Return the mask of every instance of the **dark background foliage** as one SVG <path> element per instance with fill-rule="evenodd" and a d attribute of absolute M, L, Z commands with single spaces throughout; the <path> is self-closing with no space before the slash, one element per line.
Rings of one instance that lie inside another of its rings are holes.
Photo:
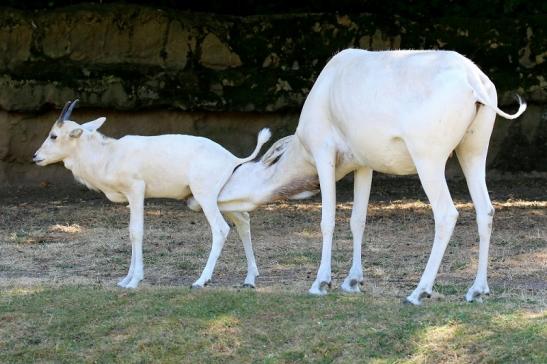
<path fill-rule="evenodd" d="M 538 14 L 547 12 L 547 2 L 540 0 L 485 0 L 481 1 L 473 0 L 407 0 L 393 1 L 371 0 L 325 0 L 305 1 L 283 0 L 268 1 L 252 0 L 203 0 L 199 1 L 183 0 L 161 0 L 157 1 L 137 0 L 130 1 L 108 0 L 34 0 L 27 1 L 5 0 L 1 3 L 7 6 L 22 9 L 49 9 L 79 4 L 93 4 L 97 5 L 115 3 L 145 5 L 157 7 L 231 15 L 246 15 L 288 13 L 333 12 L 358 13 L 370 13 L 390 15 L 397 14 L 407 17 L 416 17 L 471 16 L 491 18 L 502 16 L 529 15 Z"/>

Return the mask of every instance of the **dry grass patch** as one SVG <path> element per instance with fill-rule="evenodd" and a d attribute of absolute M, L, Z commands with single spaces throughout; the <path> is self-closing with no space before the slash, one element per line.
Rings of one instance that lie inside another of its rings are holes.
<path fill-rule="evenodd" d="M 80 225 L 76 224 L 64 225 L 56 224 L 48 228 L 48 232 L 57 232 L 70 234 L 74 234 L 81 233 L 82 229 Z"/>
<path fill-rule="evenodd" d="M 49 196 L 49 191 L 45 196 L 26 193 L 20 197 L 30 196 L 35 202 L 6 199 L 0 218 L 0 285 L 23 280 L 67 282 L 88 282 L 114 286 L 115 282 L 126 273 L 130 257 L 130 244 L 127 231 L 129 215 L 126 206 L 112 204 L 94 192 L 79 192 L 74 196 Z M 430 251 L 433 229 L 432 213 L 416 180 L 381 179 L 374 182 L 363 248 L 363 257 L 367 288 L 403 296 L 417 283 Z M 533 178 L 511 183 L 503 182 L 491 184 L 493 201 L 496 208 L 491 250 L 490 285 L 493 291 L 528 290 L 533 294 L 546 292 L 542 274 L 546 265 L 547 211 L 544 188 Z M 321 252 L 320 201 L 318 197 L 308 201 L 282 202 L 268 205 L 251 214 L 254 245 L 261 275 L 257 282 L 260 287 L 277 287 L 302 292 L 311 284 L 317 269 Z M 189 211 L 182 202 L 151 200 L 146 205 L 144 250 L 146 285 L 187 286 L 200 274 L 210 249 L 210 233 L 208 225 L 202 214 Z M 440 269 L 438 283 L 448 296 L 461 295 L 474 276 L 478 249 L 474 211 L 462 181 L 450 187 L 461 215 Z M 336 230 L 333 248 L 333 274 L 335 287 L 343 279 L 351 263 L 352 238 L 349 227 L 352 203 L 351 190 L 342 188 L 339 193 Z M 231 287 L 241 284 L 247 270 L 241 242 L 232 231 L 215 273 L 213 286 Z M 518 186 L 519 196 L 507 186 Z"/>

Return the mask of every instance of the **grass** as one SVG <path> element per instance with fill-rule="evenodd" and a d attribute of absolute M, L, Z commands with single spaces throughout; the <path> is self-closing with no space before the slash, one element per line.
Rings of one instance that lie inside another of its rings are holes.
<path fill-rule="evenodd" d="M 543 363 L 547 361 L 547 313 L 529 308 L 540 303 L 532 300 L 524 308 L 519 300 L 494 297 L 485 304 L 468 304 L 461 302 L 437 302 L 421 307 L 403 306 L 399 300 L 361 295 L 334 294 L 323 298 L 311 297 L 305 294 L 207 289 L 199 292 L 177 288 L 152 288 L 129 292 L 98 287 L 80 286 L 50 287 L 42 286 L 29 289 L 3 290 L 0 300 L 0 362 L 179 362 L 195 363 L 202 362 L 274 363 L 297 362 L 355 362 L 400 363 L 445 362 L 532 362 Z"/>
<path fill-rule="evenodd" d="M 475 216 L 463 180 L 450 185 L 460 216 L 437 277 L 433 296 L 420 307 L 403 306 L 400 301 L 415 288 L 431 250 L 433 224 L 431 211 L 416 179 L 374 179 L 363 248 L 364 294 L 344 295 L 337 289 L 351 265 L 352 237 L 348 227 L 351 213 L 351 188 L 340 188 L 332 257 L 333 288 L 327 297 L 310 297 L 306 293 L 317 272 L 321 249 L 320 217 L 322 208 L 319 199 L 271 204 L 251 213 L 253 243 L 260 272 L 256 290 L 239 289 L 247 270 L 241 243 L 232 231 L 215 270 L 212 285 L 201 292 L 186 288 L 200 275 L 210 249 L 210 231 L 202 214 L 189 212 L 180 201 L 153 200 L 146 203 L 144 250 L 145 279 L 138 290 L 128 291 L 116 288 L 116 281 L 127 273 L 131 250 L 127 232 L 128 212 L 124 205 L 111 204 L 96 193 L 66 189 L 0 191 L 0 363 L 65 362 L 288 363 L 292 362 L 449 363 L 547 363 L 546 331 L 547 199 L 544 176 L 501 179 L 489 184 L 496 211 L 489 263 L 489 284 L 492 294 L 483 304 L 466 304 L 462 299 L 476 272 L 478 249 Z"/>

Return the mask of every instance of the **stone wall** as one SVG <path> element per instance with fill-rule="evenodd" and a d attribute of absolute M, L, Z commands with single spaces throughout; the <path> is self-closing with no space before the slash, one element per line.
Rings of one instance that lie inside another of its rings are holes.
<path fill-rule="evenodd" d="M 93 110 L 114 118 L 121 134 L 132 132 L 142 134 L 152 130 L 162 133 L 180 130 L 207 136 L 215 135 L 227 125 L 236 125 L 245 133 L 257 131 L 260 119 L 271 122 L 270 127 L 291 133 L 294 128 L 300 108 L 316 77 L 329 58 L 339 50 L 349 47 L 372 49 L 415 48 L 453 49 L 470 57 L 490 76 L 497 86 L 501 105 L 511 111 L 513 93 L 518 92 L 530 102 L 530 110 L 517 122 L 497 121 L 491 167 L 506 170 L 546 170 L 547 69 L 546 16 L 530 14 L 521 17 L 477 18 L 455 16 L 421 19 L 381 14 L 299 14 L 252 16 L 217 15 L 121 4 L 81 4 L 44 11 L 20 10 L 4 7 L 0 12 L 0 108 L 3 112 L 0 123 L 0 182 L 33 179 L 13 170 L 28 168 L 29 150 L 19 148 L 19 143 L 26 143 L 33 148 L 41 142 L 58 109 L 69 99 L 78 97 L 85 116 L 93 114 Z M 198 120 L 208 113 L 217 121 L 201 131 L 173 124 L 173 120 Z M 226 146 L 235 150 L 250 149 L 254 142 L 251 138 L 244 142 L 225 136 Z M 146 115 L 148 121 L 135 128 L 142 115 Z"/>
<path fill-rule="evenodd" d="M 9 111 L 36 111 L 53 104 L 59 107 L 68 98 L 78 96 L 84 106 L 130 110 L 157 107 L 185 110 L 214 111 L 248 111 L 271 112 L 283 110 L 298 111 L 317 75 L 328 59 L 339 50 L 350 47 L 378 50 L 397 48 L 414 48 L 455 49 L 471 58 L 494 80 L 500 91 L 502 105 L 511 102 L 511 94 L 517 90 L 531 102 L 546 103 L 547 75 L 546 16 L 529 16 L 525 18 L 478 19 L 452 17 L 432 20 L 427 23 L 393 16 L 389 18 L 372 14 L 353 15 L 307 14 L 238 17 L 210 15 L 115 4 L 106 6 L 90 6 L 82 5 L 38 12 L 5 9 L 0 14 L 0 108 Z"/>

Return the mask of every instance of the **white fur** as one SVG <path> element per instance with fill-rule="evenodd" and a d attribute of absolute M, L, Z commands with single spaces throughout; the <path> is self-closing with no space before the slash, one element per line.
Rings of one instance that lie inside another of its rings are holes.
<path fill-rule="evenodd" d="M 216 143 L 206 138 L 182 135 L 138 136 L 126 136 L 117 140 L 105 136 L 96 131 L 105 122 L 105 117 L 81 125 L 69 120 L 56 122 L 49 135 L 34 156 L 34 161 L 41 166 L 62 161 L 67 169 L 72 171 L 76 179 L 92 189 L 102 191 L 112 202 L 128 202 L 130 209 L 130 238 L 132 245 L 132 256 L 128 275 L 118 283 L 121 287 L 136 288 L 144 276 L 142 256 L 144 198 L 163 198 L 184 199 L 191 195 L 199 202 L 211 227 L 213 240 L 211 252 L 205 268 L 201 276 L 192 286 L 201 288 L 210 280 L 217 260 L 229 231 L 229 227 L 218 209 L 217 202 L 219 192 L 236 167 L 255 158 L 261 147 L 270 137 L 270 130 L 264 129 L 259 133 L 257 146 L 252 155 L 244 159 L 237 158 Z M 250 245 L 250 232 L 248 224 L 248 214 L 237 212 L 226 214 L 234 223 L 244 243 L 245 251 L 249 257 L 249 272 L 245 284 L 250 280 L 254 287 L 254 278 L 258 273 Z"/>
<path fill-rule="evenodd" d="M 418 174 L 434 212 L 435 234 L 431 255 L 417 288 L 406 298 L 411 304 L 420 304 L 422 297 L 431 294 L 435 278 L 458 215 L 449 193 L 444 174 L 447 159 L 455 149 L 465 175 L 476 211 L 480 239 L 478 272 L 474 283 L 467 293 L 466 300 L 472 301 L 489 292 L 486 273 L 493 211 L 485 181 L 485 167 L 488 145 L 496 114 L 512 119 L 522 115 L 527 105 L 519 98 L 520 109 L 513 115 L 506 114 L 497 107 L 496 87 L 481 70 L 469 60 L 456 52 L 438 51 L 396 51 L 376 52 L 348 49 L 333 57 L 320 74 L 304 104 L 296 134 L 278 141 L 260 161 L 239 166 L 219 194 L 219 208 L 224 211 L 249 211 L 266 202 L 279 197 L 279 191 L 292 191 L 295 197 L 307 196 L 312 192 L 297 187 L 311 181 L 318 176 L 322 195 L 322 222 L 323 247 L 321 263 L 310 293 L 319 295 L 326 294 L 331 281 L 331 253 L 336 207 L 335 182 L 350 172 L 355 172 L 354 205 L 350 223 L 354 248 L 353 263 L 342 285 L 344 291 L 357 292 L 362 281 L 361 248 L 373 170 L 397 175 Z"/>

